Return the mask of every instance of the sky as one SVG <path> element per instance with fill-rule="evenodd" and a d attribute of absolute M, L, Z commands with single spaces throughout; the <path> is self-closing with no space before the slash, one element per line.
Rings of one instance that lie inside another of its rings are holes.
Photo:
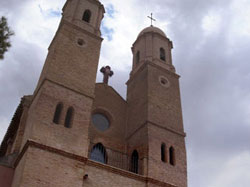
<path fill-rule="evenodd" d="M 162 29 L 173 42 L 174 48 L 172 52 L 174 65 L 179 75 L 181 75 L 180 84 L 185 133 L 187 133 L 186 141 L 188 168 L 188 181 L 189 187 L 249 187 L 250 181 L 250 59 L 250 0 L 128 0 L 124 1 L 110 0 L 100 0 L 105 5 L 106 13 L 101 26 L 103 41 L 102 45 L 99 68 L 105 65 L 110 65 L 115 73 L 109 83 L 124 97 L 126 97 L 126 87 L 125 83 L 128 79 L 132 63 L 131 47 L 139 32 L 144 28 L 150 25 L 150 21 L 147 17 L 152 12 L 157 21 L 153 24 Z M 36 85 L 47 54 L 47 49 L 57 29 L 61 16 L 61 10 L 66 0 L 0 0 L 0 16 L 7 16 L 11 29 L 15 31 L 15 36 L 11 38 L 12 46 L 5 55 L 5 59 L 0 61 L 0 140 L 2 139 L 17 106 L 22 96 L 32 94 Z M 101 81 L 102 75 L 98 71 L 97 82 Z"/>

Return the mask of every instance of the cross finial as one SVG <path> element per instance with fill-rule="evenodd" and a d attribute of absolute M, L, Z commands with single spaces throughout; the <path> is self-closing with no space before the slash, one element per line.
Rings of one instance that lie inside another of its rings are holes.
<path fill-rule="evenodd" d="M 151 19 L 151 26 L 153 26 L 153 21 L 157 21 L 153 18 L 153 13 L 150 14 L 152 15 L 147 17 L 150 19 Z"/>
<path fill-rule="evenodd" d="M 101 72 L 103 73 L 103 83 L 108 84 L 109 77 L 110 77 L 114 74 L 113 70 L 112 72 L 110 66 L 105 66 L 107 67 L 102 67 L 100 71 Z"/>

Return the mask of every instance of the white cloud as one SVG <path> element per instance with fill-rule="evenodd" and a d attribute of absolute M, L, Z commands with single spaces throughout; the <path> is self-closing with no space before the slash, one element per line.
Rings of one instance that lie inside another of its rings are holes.
<path fill-rule="evenodd" d="M 231 30 L 232 34 L 231 35 L 232 37 L 239 36 L 246 37 L 250 37 L 250 1 L 248 0 L 234 0 L 231 6 L 231 10 L 233 15 L 232 20 Z"/>
<path fill-rule="evenodd" d="M 113 68 L 117 68 L 128 71 L 126 70 L 131 67 L 132 59 L 131 51 L 130 49 L 137 36 L 139 32 L 144 26 L 136 23 L 139 17 L 135 11 L 131 10 L 131 7 L 134 7 L 134 1 L 123 1 L 107 0 L 102 3 L 107 4 L 112 4 L 114 8 L 114 18 L 108 17 L 109 18 L 104 18 L 103 23 L 106 26 L 112 29 L 114 32 L 112 36 L 112 41 L 106 41 L 108 40 L 103 41 L 101 59 L 100 64 L 103 65 L 110 64 Z M 128 13 L 134 19 L 128 19 Z"/>
<path fill-rule="evenodd" d="M 248 187 L 250 183 L 250 171 L 249 173 L 250 167 L 250 152 L 241 152 L 243 153 L 239 153 L 235 156 L 223 163 L 218 163 L 217 165 L 220 171 L 221 171 L 213 180 L 210 184 L 209 187 L 220 187 L 224 186 L 229 187 L 233 187 L 237 186 L 242 187 Z"/>
<path fill-rule="evenodd" d="M 220 13 L 215 11 L 212 11 L 210 12 L 203 18 L 202 23 L 202 27 L 205 32 L 205 34 L 214 34 L 219 31 L 222 19 Z"/>
<path fill-rule="evenodd" d="M 58 17 L 49 15 L 48 12 L 52 10 L 61 12 L 62 2 L 64 1 L 45 1 L 39 0 L 41 1 L 33 1 L 23 8 L 19 20 L 18 18 L 15 27 L 15 29 L 17 37 L 22 38 L 24 41 L 32 43 L 40 47 L 45 50 L 48 47 L 49 43 L 52 39 L 58 26 L 61 16 L 59 15 Z"/>

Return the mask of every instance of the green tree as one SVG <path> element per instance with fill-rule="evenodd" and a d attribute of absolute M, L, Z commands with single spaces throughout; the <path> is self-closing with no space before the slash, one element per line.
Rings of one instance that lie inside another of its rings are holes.
<path fill-rule="evenodd" d="M 7 19 L 5 17 L 1 17 L 0 22 L 0 60 L 4 58 L 4 53 L 8 51 L 8 48 L 12 46 L 11 45 L 10 40 L 9 41 L 10 36 L 14 35 L 14 32 L 10 30 L 9 25 L 8 27 Z"/>

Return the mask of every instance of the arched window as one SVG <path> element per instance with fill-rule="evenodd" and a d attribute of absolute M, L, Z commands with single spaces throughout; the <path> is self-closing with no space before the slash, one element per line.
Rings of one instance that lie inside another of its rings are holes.
<path fill-rule="evenodd" d="M 90 155 L 90 159 L 98 162 L 106 164 L 107 162 L 107 156 L 105 148 L 101 143 L 99 143 L 94 146 L 93 147 Z"/>
<path fill-rule="evenodd" d="M 132 154 L 131 161 L 131 170 L 130 168 L 131 172 L 138 173 L 138 168 L 139 156 L 137 151 L 135 149 Z"/>
<path fill-rule="evenodd" d="M 69 107 L 66 114 L 64 126 L 67 128 L 71 128 L 73 119 L 74 111 L 73 107 Z"/>
<path fill-rule="evenodd" d="M 91 11 L 89 10 L 85 10 L 84 14 L 83 15 L 82 20 L 89 23 L 90 21 L 91 15 Z"/>
<path fill-rule="evenodd" d="M 53 123 L 58 124 L 59 124 L 61 113 L 63 108 L 63 104 L 62 103 L 58 103 L 60 104 L 57 104 L 54 114 Z"/>
<path fill-rule="evenodd" d="M 165 147 L 166 147 L 164 143 L 162 143 L 161 148 L 161 160 L 164 162 L 166 162 Z"/>
<path fill-rule="evenodd" d="M 136 63 L 137 65 L 140 61 L 140 51 L 137 51 L 136 56 Z"/>
<path fill-rule="evenodd" d="M 170 147 L 169 150 L 169 161 L 171 165 L 175 165 L 175 151 L 173 147 Z"/>
<path fill-rule="evenodd" d="M 162 48 L 160 48 L 160 59 L 164 61 L 166 61 L 166 57 L 165 50 Z"/>

